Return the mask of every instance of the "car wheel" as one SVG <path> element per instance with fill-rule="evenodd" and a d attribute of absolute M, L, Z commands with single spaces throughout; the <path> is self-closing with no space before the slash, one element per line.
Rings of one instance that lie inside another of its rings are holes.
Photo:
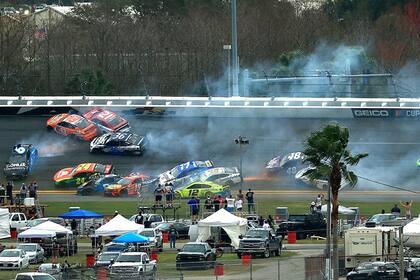
<path fill-rule="evenodd" d="M 268 248 L 264 251 L 263 256 L 265 258 L 269 258 L 270 256 L 270 251 Z"/>
<path fill-rule="evenodd" d="M 208 197 L 212 197 L 212 192 L 206 192 L 204 197 L 207 198 Z"/>

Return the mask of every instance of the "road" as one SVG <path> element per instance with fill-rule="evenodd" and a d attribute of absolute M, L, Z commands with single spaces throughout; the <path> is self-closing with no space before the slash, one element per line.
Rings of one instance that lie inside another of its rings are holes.
<path fill-rule="evenodd" d="M 218 166 L 238 166 L 240 155 L 239 146 L 234 143 L 234 139 L 240 135 L 246 136 L 250 140 L 250 144 L 242 147 L 244 163 L 245 188 L 251 187 L 256 190 L 267 191 L 262 195 L 292 198 L 306 196 L 313 198 L 313 193 L 307 193 L 314 188 L 303 186 L 296 186 L 293 181 L 283 178 L 272 180 L 264 176 L 264 164 L 276 155 L 302 149 L 304 139 L 314 130 L 319 128 L 330 120 L 308 119 L 267 119 L 245 118 L 188 118 L 128 117 L 134 132 L 150 137 L 150 147 L 144 157 L 99 155 L 90 155 L 88 143 L 71 141 L 44 130 L 47 117 L 13 117 L 0 116 L 0 156 L 0 166 L 4 166 L 13 145 L 17 143 L 32 143 L 39 147 L 41 158 L 35 172 L 25 181 L 36 180 L 43 190 L 53 190 L 52 177 L 57 170 L 84 162 L 112 163 L 121 174 L 136 171 L 156 175 L 184 161 L 212 159 Z M 413 120 L 368 119 L 347 119 L 338 121 L 350 129 L 350 149 L 354 152 L 367 152 L 370 156 L 363 160 L 355 170 L 357 174 L 372 179 L 413 190 L 418 190 L 417 184 L 420 172 L 416 166 L 416 161 L 419 156 L 417 147 L 420 146 L 420 130 L 416 129 L 418 122 Z M 361 179 L 355 191 L 373 190 L 392 191 L 392 189 L 365 181 Z M 301 193 L 271 192 L 275 190 L 295 190 L 307 191 Z M 350 197 L 365 199 L 369 197 L 363 194 L 349 193 Z M 387 198 L 393 194 L 379 193 L 380 197 Z M 64 196 L 60 194 L 50 194 L 51 198 Z M 406 197 L 409 193 L 394 193 Z"/>

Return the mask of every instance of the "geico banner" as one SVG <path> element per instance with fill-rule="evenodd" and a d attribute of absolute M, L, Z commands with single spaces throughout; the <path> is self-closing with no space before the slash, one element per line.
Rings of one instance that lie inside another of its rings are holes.
<path fill-rule="evenodd" d="M 369 109 L 364 109 L 352 108 L 352 111 L 354 118 L 420 118 L 420 109 L 373 109 L 375 108 Z"/>

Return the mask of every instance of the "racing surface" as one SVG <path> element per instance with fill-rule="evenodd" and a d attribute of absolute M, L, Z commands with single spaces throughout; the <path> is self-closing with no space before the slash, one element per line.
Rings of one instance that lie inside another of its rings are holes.
<path fill-rule="evenodd" d="M 150 141 L 148 149 L 143 157 L 89 154 L 89 143 L 67 139 L 52 132 L 47 132 L 45 126 L 48 117 L 32 117 L 0 116 L 0 167 L 3 168 L 13 146 L 18 143 L 32 143 L 39 149 L 40 159 L 33 174 L 24 181 L 36 180 L 42 190 L 54 190 L 52 179 L 54 173 L 60 169 L 86 162 L 110 163 L 114 165 L 119 174 L 126 174 L 133 172 L 140 172 L 149 175 L 156 175 L 169 169 L 180 163 L 191 160 L 213 160 L 216 166 L 239 166 L 240 148 L 234 141 L 239 135 L 246 136 L 251 144 L 242 146 L 245 188 L 251 187 L 256 190 L 316 190 L 307 186 L 297 185 L 283 177 L 271 179 L 264 174 L 265 163 L 276 155 L 301 150 L 303 146 L 302 142 L 312 131 L 317 129 L 330 120 L 296 119 L 216 118 L 196 118 L 128 117 L 133 132 L 148 136 Z M 349 148 L 355 152 L 368 152 L 370 157 L 363 160 L 355 170 L 357 174 L 375 180 L 417 191 L 417 185 L 420 175 L 416 162 L 419 157 L 420 136 L 419 123 L 415 120 L 365 119 L 345 119 L 338 122 L 350 128 L 351 143 Z M 360 179 L 356 190 L 382 190 L 391 191 L 392 189 Z M 0 182 L 6 181 L 2 173 Z"/>

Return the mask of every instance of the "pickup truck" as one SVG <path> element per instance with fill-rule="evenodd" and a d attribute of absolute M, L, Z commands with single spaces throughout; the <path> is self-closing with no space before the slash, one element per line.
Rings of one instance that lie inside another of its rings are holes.
<path fill-rule="evenodd" d="M 158 214 L 154 214 L 146 213 L 148 214 L 143 214 L 143 218 L 144 220 L 143 225 L 144 223 L 145 228 L 153 228 L 160 224 L 165 222 L 165 220 L 162 215 Z M 137 216 L 137 214 L 133 215 L 132 215 L 129 220 L 135 222 L 135 220 Z"/>
<path fill-rule="evenodd" d="M 253 228 L 246 232 L 245 236 L 240 236 L 240 240 L 239 247 L 236 251 L 238 258 L 243 257 L 241 256 L 247 254 L 254 255 L 261 254 L 263 257 L 268 258 L 273 254 L 277 256 L 281 255 L 282 242 L 282 238 L 275 236 L 274 232 L 270 229 L 257 228 Z"/>
<path fill-rule="evenodd" d="M 10 228 L 19 229 L 23 227 L 27 227 L 27 223 L 28 223 L 27 219 L 24 213 L 17 212 L 13 212 L 9 214 L 9 220 Z"/>
<path fill-rule="evenodd" d="M 147 279 L 148 277 L 153 280 L 157 269 L 156 261 L 150 260 L 148 254 L 144 252 L 126 252 L 120 254 L 118 258 L 109 266 L 111 279 L 126 279 L 131 278 L 138 279 L 139 277 L 142 279 Z"/>
<path fill-rule="evenodd" d="M 326 237 L 327 226 L 323 214 L 320 212 L 313 212 L 315 213 L 293 215 L 289 215 L 288 221 L 284 221 L 280 223 L 276 231 L 276 235 L 284 238 L 288 233 L 290 231 L 296 232 L 296 239 L 305 239 L 309 236 L 313 236 L 313 235 Z"/>

